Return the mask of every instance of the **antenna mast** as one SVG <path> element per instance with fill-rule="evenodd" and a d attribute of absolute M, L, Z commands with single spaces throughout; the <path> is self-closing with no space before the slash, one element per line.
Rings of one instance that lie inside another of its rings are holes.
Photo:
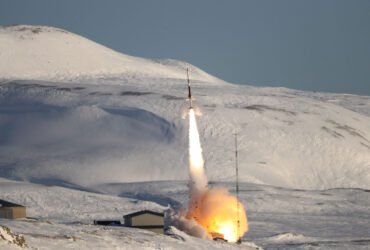
<path fill-rule="evenodd" d="M 240 226 L 239 209 L 240 211 L 239 204 L 239 181 L 238 164 L 238 141 L 237 132 L 235 132 L 235 162 L 236 180 L 236 188 L 237 206 L 237 234 L 239 238 L 238 239 L 237 243 L 240 244 L 241 244 L 242 241 L 240 235 Z"/>

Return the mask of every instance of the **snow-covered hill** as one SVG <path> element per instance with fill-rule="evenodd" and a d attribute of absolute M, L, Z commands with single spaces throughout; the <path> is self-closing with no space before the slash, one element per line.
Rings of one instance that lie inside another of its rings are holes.
<path fill-rule="evenodd" d="M 183 97 L 186 86 L 176 84 L 169 88 L 170 80 L 165 86 L 149 81 L 144 85 L 91 85 L 52 83 L 45 85 L 36 85 L 31 82 L 11 82 L 0 86 L 0 127 L 2 132 L 0 138 L 0 150 L 1 176 L 40 182 L 54 182 L 84 185 L 106 182 L 120 182 L 187 179 L 187 121 L 180 118 L 184 103 Z M 334 104 L 308 97 L 297 96 L 289 91 L 256 89 L 239 86 L 224 86 L 198 85 L 193 91 L 203 105 L 203 116 L 198 119 L 201 133 L 207 170 L 210 180 L 234 180 L 234 155 L 233 132 L 238 129 L 240 156 L 240 176 L 242 181 L 254 182 L 287 187 L 316 189 L 340 187 L 356 187 L 369 188 L 370 178 L 369 173 L 370 155 L 369 136 L 370 121 L 369 117 Z"/>
<path fill-rule="evenodd" d="M 150 60 L 131 57 L 117 53 L 78 36 L 58 29 L 32 26 L 1 27 L 0 36 L 0 78 L 5 79 L 0 86 L 0 176 L 40 183 L 87 186 L 110 182 L 125 182 L 187 179 L 187 121 L 180 118 L 186 104 L 185 63 L 170 61 L 160 63 Z M 207 174 L 213 182 L 234 180 L 234 132 L 238 131 L 240 176 L 241 181 L 296 188 L 315 189 L 342 187 L 370 188 L 370 118 L 364 107 L 370 107 L 370 101 L 365 97 L 306 92 L 275 88 L 258 88 L 234 85 L 222 82 L 191 66 L 193 94 L 202 107 L 203 115 L 198 120 L 206 162 Z M 55 78 L 70 79 L 65 83 Z M 36 80 L 18 80 L 21 78 L 35 78 Z M 72 78 L 84 75 L 88 78 Z M 101 63 L 94 64 L 94 58 Z M 72 52 L 73 56 L 65 56 Z M 52 64 L 46 65 L 51 60 Z"/>
<path fill-rule="evenodd" d="M 11 79 L 37 79 L 48 80 L 52 79 L 65 80 L 80 78 L 102 77 L 116 75 L 123 75 L 130 78 L 140 77 L 161 78 L 174 78 L 185 79 L 184 71 L 188 66 L 193 72 L 192 78 L 202 81 L 211 81 L 220 82 L 222 81 L 187 63 L 174 60 L 152 60 L 121 54 L 108 48 L 80 36 L 61 29 L 51 27 L 23 25 L 17 25 L 15 26 L 0 26 L 0 78 Z"/>

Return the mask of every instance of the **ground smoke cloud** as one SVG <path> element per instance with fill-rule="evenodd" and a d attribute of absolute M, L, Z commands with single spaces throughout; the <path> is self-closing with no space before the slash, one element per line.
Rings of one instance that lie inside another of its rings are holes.
<path fill-rule="evenodd" d="M 231 242 L 237 242 L 248 230 L 247 219 L 244 207 L 240 202 L 225 189 L 222 188 L 212 189 L 207 188 L 208 182 L 204 168 L 204 163 L 194 109 L 190 108 L 188 113 L 189 119 L 189 169 L 191 182 L 190 185 L 190 196 L 188 210 L 184 215 L 179 214 L 174 225 L 191 235 L 206 239 L 211 239 L 215 237 L 221 237 Z"/>

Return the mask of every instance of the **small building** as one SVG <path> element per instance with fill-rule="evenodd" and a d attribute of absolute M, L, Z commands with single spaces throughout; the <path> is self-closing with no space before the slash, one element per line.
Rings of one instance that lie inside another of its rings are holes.
<path fill-rule="evenodd" d="M 129 214 L 123 216 L 124 220 L 124 226 L 136 228 L 144 229 L 157 233 L 163 234 L 164 232 L 164 213 L 160 213 L 148 210 L 145 210 L 141 211 Z"/>
<path fill-rule="evenodd" d="M 26 207 L 21 205 L 10 202 L 3 200 L 0 199 L 0 218 L 13 219 L 21 218 L 25 218 L 26 216 Z"/>

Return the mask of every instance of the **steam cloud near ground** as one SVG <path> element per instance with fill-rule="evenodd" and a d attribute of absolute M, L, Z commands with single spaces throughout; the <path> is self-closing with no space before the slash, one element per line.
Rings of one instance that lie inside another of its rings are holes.
<path fill-rule="evenodd" d="M 235 242 L 245 234 L 248 230 L 247 218 L 243 204 L 238 201 L 236 197 L 231 195 L 226 188 L 216 188 L 212 189 L 208 188 L 208 182 L 204 167 L 204 163 L 199 135 L 196 122 L 196 114 L 191 107 L 188 112 L 189 122 L 189 159 L 190 189 L 188 211 L 181 211 L 172 216 L 174 226 L 187 233 L 193 236 L 205 239 L 212 239 L 215 233 L 219 234 L 223 238 L 231 242 Z"/>

